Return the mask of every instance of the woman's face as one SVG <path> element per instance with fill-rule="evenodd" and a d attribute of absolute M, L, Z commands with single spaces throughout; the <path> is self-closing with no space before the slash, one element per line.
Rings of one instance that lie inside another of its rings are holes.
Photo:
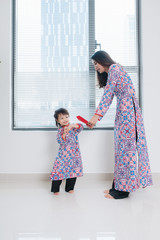
<path fill-rule="evenodd" d="M 100 64 L 98 63 L 94 60 L 93 59 L 93 63 L 95 70 L 99 72 L 100 73 L 102 73 L 106 71 L 106 68 Z"/>
<path fill-rule="evenodd" d="M 64 114 L 66 115 L 63 114 L 60 114 L 59 113 L 57 122 L 62 126 L 67 126 L 69 123 L 69 115 Z"/>

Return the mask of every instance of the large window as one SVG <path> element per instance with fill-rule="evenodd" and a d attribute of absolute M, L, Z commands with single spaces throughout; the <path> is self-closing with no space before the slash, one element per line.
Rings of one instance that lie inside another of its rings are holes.
<path fill-rule="evenodd" d="M 114 60 L 124 66 L 133 80 L 138 95 L 139 87 L 138 40 L 137 9 L 136 0 L 66 0 L 13 0 L 14 9 L 14 44 L 13 63 L 14 67 L 13 72 L 13 129 L 54 129 L 56 128 L 53 116 L 55 109 L 62 107 L 67 108 L 70 114 L 70 118 L 71 122 L 76 122 L 76 116 L 80 115 L 89 120 L 94 113 L 103 93 L 103 89 L 98 89 L 96 82 L 95 72 L 90 58 L 97 50 L 102 49 L 108 52 Z M 116 100 L 115 98 L 108 112 L 102 120 L 97 124 L 96 128 L 111 129 L 114 125 Z"/>

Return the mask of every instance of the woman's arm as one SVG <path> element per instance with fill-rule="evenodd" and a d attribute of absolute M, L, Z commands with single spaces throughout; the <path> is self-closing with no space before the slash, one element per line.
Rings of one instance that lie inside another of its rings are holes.
<path fill-rule="evenodd" d="M 93 128 L 96 124 L 99 119 L 99 115 L 96 114 L 94 115 L 93 116 L 90 120 L 87 125 L 89 128 Z"/>
<path fill-rule="evenodd" d="M 93 128 L 95 124 L 96 124 L 98 120 L 101 120 L 109 108 L 112 102 L 114 95 L 114 90 L 117 82 L 118 76 L 118 74 L 117 69 L 116 71 L 114 67 L 112 67 L 108 74 L 108 79 L 107 84 L 104 90 L 104 93 L 98 106 L 95 114 L 91 119 L 88 124 L 90 128 Z"/>

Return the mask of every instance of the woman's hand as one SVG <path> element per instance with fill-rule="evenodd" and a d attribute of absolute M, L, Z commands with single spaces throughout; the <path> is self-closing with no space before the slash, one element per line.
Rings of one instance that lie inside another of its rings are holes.
<path fill-rule="evenodd" d="M 93 128 L 96 124 L 99 118 L 99 116 L 95 114 L 90 120 L 87 125 L 89 128 Z"/>

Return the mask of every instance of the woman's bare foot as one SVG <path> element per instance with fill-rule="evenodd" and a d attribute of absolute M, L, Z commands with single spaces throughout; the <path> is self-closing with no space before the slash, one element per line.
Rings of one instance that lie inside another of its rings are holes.
<path fill-rule="evenodd" d="M 74 193 L 74 190 L 70 190 L 69 193 Z"/>
<path fill-rule="evenodd" d="M 109 192 L 109 190 L 105 190 L 104 193 L 108 194 Z"/>
<path fill-rule="evenodd" d="M 54 192 L 54 195 L 59 195 L 59 192 Z"/>
<path fill-rule="evenodd" d="M 114 197 L 113 197 L 108 193 L 104 195 L 105 198 L 114 199 Z"/>

